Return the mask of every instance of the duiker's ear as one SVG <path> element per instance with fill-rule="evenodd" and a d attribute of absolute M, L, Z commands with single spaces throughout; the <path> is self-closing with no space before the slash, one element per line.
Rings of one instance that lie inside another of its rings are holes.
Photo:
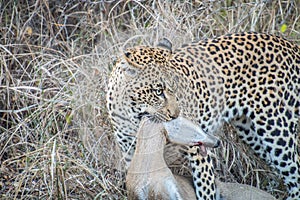
<path fill-rule="evenodd" d="M 166 38 L 161 39 L 158 43 L 157 46 L 158 47 L 163 48 L 171 52 L 169 53 L 172 53 L 172 43 Z"/>

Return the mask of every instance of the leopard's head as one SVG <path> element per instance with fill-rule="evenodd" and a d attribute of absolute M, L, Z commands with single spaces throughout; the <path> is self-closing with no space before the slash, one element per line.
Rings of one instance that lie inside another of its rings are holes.
<path fill-rule="evenodd" d="M 160 45 L 156 47 L 140 46 L 128 49 L 123 53 L 123 57 L 117 62 L 113 73 L 118 73 L 117 75 L 119 78 L 114 81 L 116 85 L 114 88 L 119 87 L 119 93 L 123 93 L 119 97 L 119 102 L 121 97 L 122 105 L 119 106 L 127 116 L 123 116 L 129 118 L 134 121 L 139 120 L 145 116 L 157 122 L 162 122 L 169 121 L 178 117 L 180 112 L 178 103 L 175 95 L 176 89 L 176 80 L 165 68 L 171 55 L 171 45 Z M 111 98 L 115 98 L 112 93 Z"/>

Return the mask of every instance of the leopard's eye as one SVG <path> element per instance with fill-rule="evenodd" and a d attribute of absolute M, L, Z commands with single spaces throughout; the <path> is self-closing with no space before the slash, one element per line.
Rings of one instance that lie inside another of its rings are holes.
<path fill-rule="evenodd" d="M 155 92 L 157 96 L 159 96 L 163 95 L 163 89 L 156 89 Z"/>

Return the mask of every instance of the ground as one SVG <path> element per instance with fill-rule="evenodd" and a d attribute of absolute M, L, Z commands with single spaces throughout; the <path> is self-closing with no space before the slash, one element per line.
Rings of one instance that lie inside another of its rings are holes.
<path fill-rule="evenodd" d="M 81 199 L 126 199 L 121 158 L 113 137 L 105 106 L 105 94 L 108 77 L 112 67 L 122 49 L 135 45 L 146 44 L 155 45 L 161 38 L 166 37 L 171 40 L 175 48 L 187 42 L 234 32 L 245 31 L 267 32 L 280 35 L 300 45 L 300 18 L 300 1 L 175 1 L 171 3 L 162 1 L 85 1 L 81 3 L 69 0 L 35 1 L 31 0 L 19 1 L 8 0 L 0 4 L 0 157 L 0 199 L 58 198 Z M 275 195 L 282 197 L 283 188 L 273 171 L 269 169 L 257 158 L 236 138 L 232 128 L 228 125 L 219 133 L 223 139 L 222 147 L 213 152 L 213 156 L 216 168 L 216 175 L 223 181 L 245 183 L 260 187 Z"/>

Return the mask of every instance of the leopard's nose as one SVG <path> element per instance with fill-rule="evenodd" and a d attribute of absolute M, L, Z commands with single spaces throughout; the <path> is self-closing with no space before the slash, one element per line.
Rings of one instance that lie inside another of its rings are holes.
<path fill-rule="evenodd" d="M 178 118 L 180 112 L 179 109 L 172 110 L 168 109 L 167 108 L 168 116 L 170 119 L 170 120 L 174 120 L 174 119 Z"/>
<path fill-rule="evenodd" d="M 170 120 L 172 120 L 177 119 L 179 115 L 179 111 L 175 111 L 173 112 L 169 112 L 169 116 Z"/>
<path fill-rule="evenodd" d="M 178 116 L 179 115 L 175 116 L 169 116 L 171 119 L 172 120 L 176 119 Z"/>

